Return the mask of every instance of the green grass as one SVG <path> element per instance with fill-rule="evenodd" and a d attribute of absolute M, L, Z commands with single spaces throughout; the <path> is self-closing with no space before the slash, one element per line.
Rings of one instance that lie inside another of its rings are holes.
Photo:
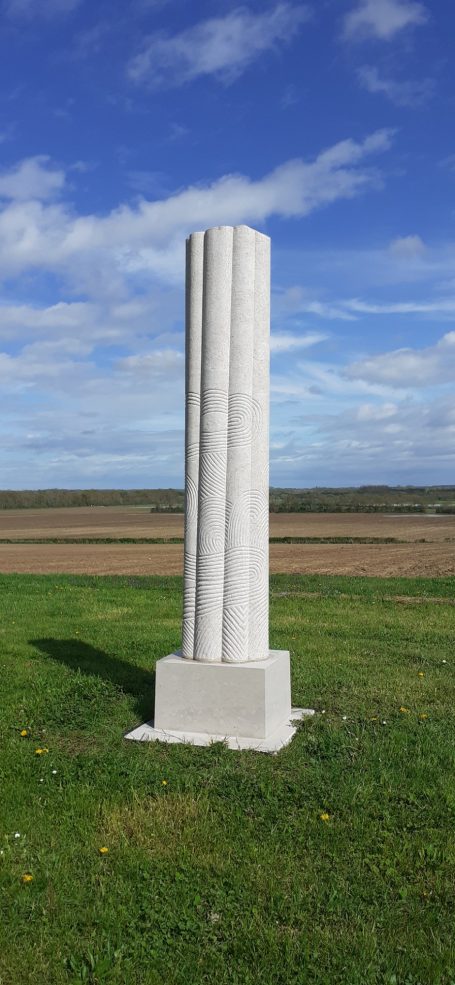
<path fill-rule="evenodd" d="M 4 985 L 203 985 L 453 985 L 455 978 L 454 908 L 455 904 L 454 579 L 387 579 L 280 576 L 272 578 L 271 644 L 292 650 L 293 702 L 315 707 L 319 714 L 302 726 L 291 745 L 275 757 L 231 752 L 219 744 L 207 749 L 126 742 L 121 735 L 152 712 L 154 661 L 180 644 L 181 578 L 0 576 L 1 759 L 0 764 L 0 982 Z M 20 879 L 28 871 L 34 880 L 25 886 Z"/>

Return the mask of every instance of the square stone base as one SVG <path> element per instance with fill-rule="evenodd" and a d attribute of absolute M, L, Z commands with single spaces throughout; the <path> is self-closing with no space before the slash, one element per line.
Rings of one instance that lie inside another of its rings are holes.
<path fill-rule="evenodd" d="M 215 741 L 225 741 L 230 748 L 275 752 L 290 742 L 297 728 L 292 723 L 306 715 L 314 714 L 311 710 L 291 709 L 289 651 L 271 651 L 265 660 L 237 664 L 217 663 L 202 663 L 182 658 L 177 652 L 157 661 L 156 673 L 155 719 L 127 734 L 126 738 L 138 741 L 154 741 L 189 743 L 197 745 L 207 745 Z"/>

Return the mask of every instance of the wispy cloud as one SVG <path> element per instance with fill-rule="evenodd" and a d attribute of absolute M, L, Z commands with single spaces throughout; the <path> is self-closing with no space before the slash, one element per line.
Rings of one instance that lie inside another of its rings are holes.
<path fill-rule="evenodd" d="M 343 34 L 346 39 L 354 41 L 361 41 L 367 39 L 373 39 L 389 41 L 406 28 L 419 25 L 425 23 L 428 18 L 428 14 L 424 5 L 416 0 L 360 0 L 356 7 L 345 16 L 343 27 Z"/>
<path fill-rule="evenodd" d="M 426 387 L 455 381 L 455 332 L 453 331 L 444 335 L 435 345 L 419 349 L 403 348 L 363 359 L 346 368 L 345 372 L 348 377 L 374 383 L 383 383 L 391 386 L 408 387 Z"/>
<path fill-rule="evenodd" d="M 310 314 L 319 318 L 330 320 L 336 320 L 351 321 L 355 320 L 356 316 L 347 312 L 340 304 L 320 300 L 298 285 L 282 290 L 277 290 L 274 296 L 274 309 L 277 317 L 284 316 L 293 316 L 303 314 Z"/>
<path fill-rule="evenodd" d="M 287 427 L 282 444 L 275 438 L 271 445 L 271 464 L 273 481 L 282 484 L 299 482 L 308 485 L 339 485 L 341 475 L 346 484 L 356 485 L 360 482 L 385 483 L 420 482 L 424 484 L 434 482 L 441 476 L 441 481 L 452 481 L 455 464 L 455 444 L 453 440 L 455 421 L 455 404 L 447 396 L 440 400 L 417 400 L 409 396 L 400 401 L 389 401 L 382 403 L 361 402 L 344 407 L 329 401 L 324 394 L 321 412 L 306 407 L 304 415 L 295 421 L 295 429 Z"/>
<path fill-rule="evenodd" d="M 391 242 L 389 246 L 389 251 L 394 255 L 405 259 L 409 258 L 411 259 L 422 256 L 426 250 L 426 246 L 421 238 L 417 233 L 402 237 L 398 237 Z"/>
<path fill-rule="evenodd" d="M 398 80 L 380 76 L 378 69 L 373 66 L 363 66 L 358 71 L 358 76 L 361 86 L 371 93 L 384 95 L 397 106 L 406 107 L 418 107 L 428 102 L 434 93 L 435 85 L 434 80 L 427 78 L 419 80 Z"/>
<path fill-rule="evenodd" d="M 276 7 L 259 13 L 254 13 L 242 7 L 232 11 L 224 17 L 212 18 L 174 35 L 154 34 L 146 40 L 142 49 L 129 63 L 128 74 L 133 81 L 146 84 L 155 88 L 180 86 L 202 76 L 212 76 L 226 84 L 233 82 L 262 54 L 289 43 L 309 16 L 307 7 L 302 4 L 279 3 Z"/>
<path fill-rule="evenodd" d="M 120 275 L 136 278 L 153 274 L 161 280 L 180 280 L 183 236 L 194 228 L 206 228 L 212 225 L 249 222 L 262 223 L 274 215 L 284 218 L 301 217 L 338 200 L 348 199 L 381 185 L 380 174 L 365 163 L 366 159 L 388 150 L 393 134 L 385 129 L 370 135 L 362 143 L 347 139 L 322 152 L 311 163 L 299 159 L 287 162 L 256 181 L 240 175 L 228 175 L 206 187 L 194 186 L 159 201 L 142 200 L 136 205 L 123 205 L 102 218 L 95 214 L 75 217 L 71 206 L 58 202 L 44 203 L 43 199 L 57 195 L 63 187 L 64 175 L 45 158 L 33 158 L 0 177 L 0 194 L 15 199 L 0 209 L 0 271 L 18 273 L 33 267 L 64 272 L 73 279 L 79 277 L 78 289 L 93 290 L 98 297 L 105 277 L 118 292 Z"/>
<path fill-rule="evenodd" d="M 299 335 L 287 333 L 282 333 L 272 334 L 270 341 L 270 346 L 272 354 L 280 354 L 299 349 L 309 348 L 327 340 L 328 336 L 323 333 L 315 332 Z"/>
<path fill-rule="evenodd" d="M 23 160 L 10 169 L 0 172 L 0 198 L 12 200 L 45 200 L 54 197 L 63 187 L 65 183 L 65 173 L 52 165 L 48 156 L 42 155 Z"/>
<path fill-rule="evenodd" d="M 404 314 L 455 315 L 455 298 L 451 297 L 447 298 L 438 298 L 428 301 L 409 301 L 389 303 L 372 303 L 363 301 L 359 299 L 352 299 L 342 302 L 346 308 L 350 311 L 362 314 Z"/>

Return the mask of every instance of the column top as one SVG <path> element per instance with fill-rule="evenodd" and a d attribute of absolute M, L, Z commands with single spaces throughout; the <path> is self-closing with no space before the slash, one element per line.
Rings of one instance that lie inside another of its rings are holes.
<path fill-rule="evenodd" d="M 263 233 L 245 224 L 240 224 L 235 226 L 227 225 L 222 225 L 214 226 L 202 231 L 201 230 L 190 233 L 187 239 L 187 243 L 194 237 L 204 236 L 208 233 L 211 233 L 223 230 L 248 230 L 257 236 L 270 241 L 270 237 Z"/>

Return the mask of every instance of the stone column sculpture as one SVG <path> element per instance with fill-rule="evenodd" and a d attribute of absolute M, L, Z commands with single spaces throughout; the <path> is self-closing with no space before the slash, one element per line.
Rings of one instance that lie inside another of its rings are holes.
<path fill-rule="evenodd" d="M 269 355 L 270 239 L 246 226 L 216 228 L 189 236 L 187 243 L 186 360 L 186 486 L 184 580 L 183 657 L 197 661 L 237 663 L 268 658 L 268 535 Z"/>
<path fill-rule="evenodd" d="M 159 660 L 156 667 L 155 720 L 129 734 L 131 738 L 202 744 L 222 739 L 234 748 L 251 748 L 274 752 L 290 741 L 295 730 L 291 722 L 305 713 L 291 707 L 289 651 L 269 651 L 268 630 L 269 360 L 270 288 L 270 238 L 246 226 L 223 226 L 192 234 L 187 241 L 186 278 L 186 390 L 184 600 L 182 650 Z"/>

